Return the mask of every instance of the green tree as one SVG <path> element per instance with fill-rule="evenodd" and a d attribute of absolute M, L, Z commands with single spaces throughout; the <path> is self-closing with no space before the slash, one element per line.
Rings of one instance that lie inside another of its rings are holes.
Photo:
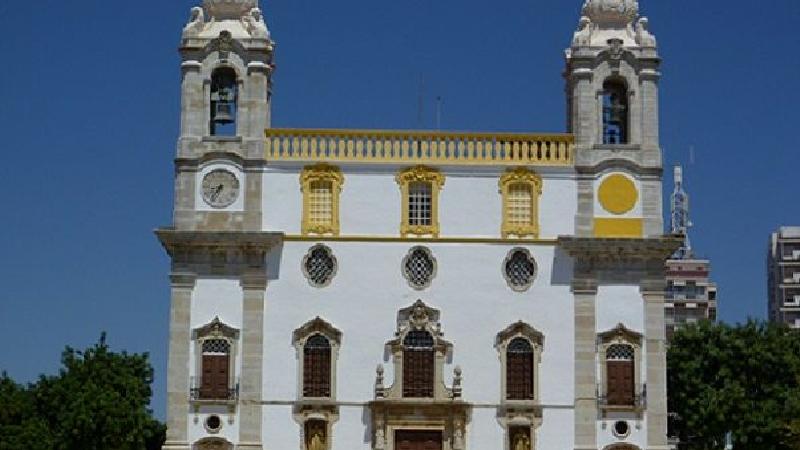
<path fill-rule="evenodd" d="M 0 401 L 11 407 L 0 413 L 0 449 L 107 450 L 159 450 L 164 439 L 164 426 L 154 419 L 148 407 L 152 392 L 153 370 L 149 363 L 147 354 L 116 353 L 110 350 L 103 335 L 97 344 L 84 351 L 78 351 L 68 346 L 62 355 L 62 368 L 57 376 L 44 376 L 26 388 L 18 385 L 4 374 L 0 382 Z"/>
<path fill-rule="evenodd" d="M 683 448 L 693 450 L 723 450 L 725 434 L 731 431 L 735 450 L 782 450 L 797 449 L 798 425 L 792 421 L 800 416 L 800 335 L 784 326 L 751 321 L 743 325 L 733 326 L 705 322 L 683 328 L 674 335 L 668 354 L 669 410 L 676 414 L 672 422 L 673 430 L 684 444 Z"/>

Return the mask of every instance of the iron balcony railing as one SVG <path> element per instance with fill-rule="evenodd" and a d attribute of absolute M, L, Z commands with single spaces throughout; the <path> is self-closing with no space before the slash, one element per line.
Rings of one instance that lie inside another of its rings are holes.
<path fill-rule="evenodd" d="M 189 396 L 191 401 L 198 402 L 205 402 L 203 401 L 216 402 L 222 401 L 225 402 L 234 402 L 238 400 L 239 396 L 239 383 L 238 378 L 233 386 L 224 391 L 209 389 L 204 389 L 201 385 L 199 378 L 192 377 L 191 379 Z"/>

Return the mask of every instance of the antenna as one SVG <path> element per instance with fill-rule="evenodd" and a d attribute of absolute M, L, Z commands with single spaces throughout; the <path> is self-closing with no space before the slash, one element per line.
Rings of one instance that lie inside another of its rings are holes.
<path fill-rule="evenodd" d="M 437 131 L 441 130 L 441 122 L 442 114 L 443 100 L 442 96 L 437 96 L 436 102 L 436 129 Z"/>
<path fill-rule="evenodd" d="M 677 250 L 673 256 L 674 259 L 685 259 L 693 257 L 693 253 L 689 237 L 689 229 L 692 225 L 689 216 L 689 197 L 683 187 L 684 182 L 683 173 L 683 168 L 679 165 L 675 165 L 674 170 L 674 190 L 671 196 L 671 234 L 676 235 L 683 236 L 684 241 L 681 247 Z"/>
<path fill-rule="evenodd" d="M 418 100 L 417 123 L 417 129 L 423 129 L 424 106 L 425 84 L 424 74 L 420 73 L 418 89 Z"/>

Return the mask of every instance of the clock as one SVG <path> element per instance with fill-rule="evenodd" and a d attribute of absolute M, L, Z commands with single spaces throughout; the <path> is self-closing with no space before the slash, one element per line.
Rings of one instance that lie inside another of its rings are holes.
<path fill-rule="evenodd" d="M 216 169 L 205 175 L 202 182 L 202 191 L 204 201 L 209 205 L 215 208 L 224 208 L 229 206 L 235 202 L 238 197 L 240 186 L 238 178 L 230 171 L 223 169 Z"/>

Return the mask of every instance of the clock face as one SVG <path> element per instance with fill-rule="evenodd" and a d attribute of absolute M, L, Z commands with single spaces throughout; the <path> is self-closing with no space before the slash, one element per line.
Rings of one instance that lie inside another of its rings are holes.
<path fill-rule="evenodd" d="M 217 208 L 223 208 L 229 206 L 235 202 L 239 194 L 239 181 L 233 173 L 227 170 L 222 169 L 218 169 L 212 171 L 205 175 L 202 182 L 203 199 L 211 206 Z"/>

